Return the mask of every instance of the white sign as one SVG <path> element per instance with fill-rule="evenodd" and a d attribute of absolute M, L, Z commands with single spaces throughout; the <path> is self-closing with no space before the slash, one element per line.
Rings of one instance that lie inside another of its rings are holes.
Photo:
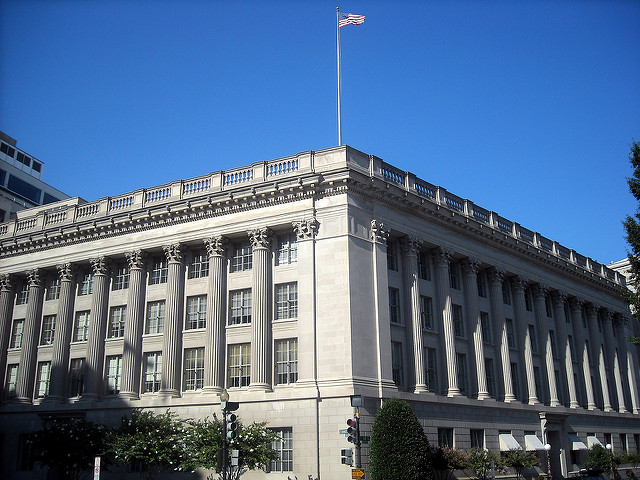
<path fill-rule="evenodd" d="M 101 457 L 97 456 L 96 458 L 95 456 L 94 469 L 94 480 L 99 480 L 100 478 L 100 463 Z"/>

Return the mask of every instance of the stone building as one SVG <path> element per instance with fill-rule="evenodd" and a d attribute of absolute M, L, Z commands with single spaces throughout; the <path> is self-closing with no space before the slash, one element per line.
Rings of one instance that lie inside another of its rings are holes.
<path fill-rule="evenodd" d="M 548 442 L 553 477 L 565 476 L 586 460 L 585 449 L 595 443 L 612 444 L 615 451 L 640 449 L 640 401 L 638 389 L 638 350 L 625 339 L 638 331 L 619 292 L 625 288 L 625 276 L 537 233 L 369 155 L 345 146 L 310 152 L 90 202 L 73 199 L 27 210 L 17 219 L 0 225 L 0 370 L 5 375 L 1 412 L 2 478 L 34 478 L 23 451 L 26 434 L 41 427 L 44 416 L 75 415 L 113 425 L 133 407 L 175 411 L 182 417 L 204 417 L 220 411 L 219 394 L 226 388 L 243 421 L 265 421 L 281 435 L 274 446 L 281 456 L 268 472 L 250 472 L 243 478 L 349 478 L 350 472 L 340 461 L 340 449 L 350 446 L 340 431 L 353 413 L 349 396 L 362 395 L 362 436 L 368 436 L 375 413 L 383 398 L 398 397 L 410 402 L 432 443 L 466 448 L 478 446 L 498 451 L 516 447 L 539 450 Z M 363 443 L 364 467 L 369 449 Z"/>

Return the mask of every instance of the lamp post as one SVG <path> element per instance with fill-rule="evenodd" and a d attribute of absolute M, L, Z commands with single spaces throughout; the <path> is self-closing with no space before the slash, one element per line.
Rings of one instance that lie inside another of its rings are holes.
<path fill-rule="evenodd" d="M 609 452 L 610 468 L 610 480 L 615 480 L 614 462 L 613 459 L 613 448 L 612 444 L 608 443 L 607 445 L 606 443 L 606 448 Z"/>
<path fill-rule="evenodd" d="M 547 444 L 544 445 L 544 450 L 546 451 L 547 463 L 547 478 L 548 480 L 552 480 L 551 464 L 550 457 L 551 445 L 547 443 Z"/>

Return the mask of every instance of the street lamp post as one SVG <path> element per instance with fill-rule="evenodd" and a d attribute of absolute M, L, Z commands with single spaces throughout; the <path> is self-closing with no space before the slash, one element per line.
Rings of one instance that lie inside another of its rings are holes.
<path fill-rule="evenodd" d="M 607 445 L 606 443 L 606 448 L 609 452 L 610 468 L 610 480 L 615 480 L 615 475 L 614 466 L 612 444 L 608 443 Z"/>
<path fill-rule="evenodd" d="M 547 463 L 547 478 L 548 480 L 552 480 L 551 464 L 550 457 L 551 445 L 547 443 L 547 444 L 544 445 L 544 450 L 546 451 Z"/>

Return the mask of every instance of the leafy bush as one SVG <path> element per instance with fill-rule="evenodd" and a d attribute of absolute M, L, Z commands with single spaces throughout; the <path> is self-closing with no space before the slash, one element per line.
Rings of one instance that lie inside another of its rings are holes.
<path fill-rule="evenodd" d="M 468 453 L 467 467 L 473 471 L 478 480 L 487 480 L 487 473 L 491 470 L 492 466 L 496 470 L 502 470 L 504 467 L 501 457 L 496 453 L 480 448 L 472 448 Z"/>
<path fill-rule="evenodd" d="M 588 454 L 588 458 L 584 466 L 586 468 L 596 468 L 600 469 L 604 471 L 610 471 L 611 467 L 611 457 L 609 452 L 601 445 L 596 444 L 589 449 Z"/>
<path fill-rule="evenodd" d="M 432 462 L 435 477 L 439 480 L 447 480 L 453 478 L 453 472 L 456 470 L 467 468 L 469 458 L 468 454 L 461 450 L 447 446 L 442 446 L 435 451 Z"/>
<path fill-rule="evenodd" d="M 369 467 L 372 480 L 431 480 L 432 476 L 431 465 L 431 448 L 421 425 L 407 402 L 393 398 L 385 401 L 376 416 L 372 427 L 370 449 Z"/>
<path fill-rule="evenodd" d="M 522 476 L 524 469 L 533 467 L 539 464 L 539 459 L 537 453 L 533 451 L 526 451 L 523 449 L 515 449 L 503 452 L 502 453 L 502 460 L 505 466 L 513 468 L 516 472 L 517 478 Z"/>

